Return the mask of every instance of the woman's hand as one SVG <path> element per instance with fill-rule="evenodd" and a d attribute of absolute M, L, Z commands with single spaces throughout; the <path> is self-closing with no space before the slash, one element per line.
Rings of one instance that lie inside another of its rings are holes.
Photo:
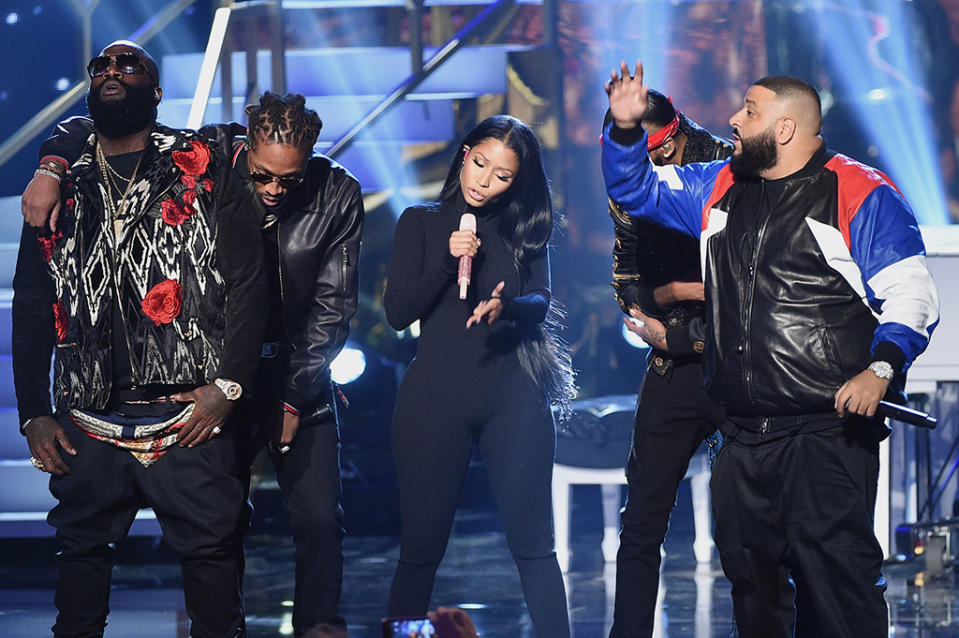
<path fill-rule="evenodd" d="M 504 303 L 501 294 L 506 282 L 500 281 L 491 293 L 491 298 L 480 302 L 475 308 L 472 315 L 468 320 L 466 324 L 467 328 L 484 320 L 491 324 L 500 317 L 504 308 Z"/>
<path fill-rule="evenodd" d="M 449 250 L 451 255 L 455 258 L 459 258 L 463 256 L 475 257 L 482 242 L 472 230 L 457 230 L 452 233 L 449 240 Z"/>

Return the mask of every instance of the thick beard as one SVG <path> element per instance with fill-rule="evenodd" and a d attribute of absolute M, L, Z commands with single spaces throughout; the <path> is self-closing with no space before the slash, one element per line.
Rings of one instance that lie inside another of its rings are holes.
<path fill-rule="evenodd" d="M 776 140 L 772 130 L 768 130 L 750 138 L 740 138 L 741 144 L 741 150 L 739 154 L 732 154 L 730 161 L 730 168 L 734 174 L 738 175 L 754 177 L 765 171 L 774 167 L 778 161 Z"/>
<path fill-rule="evenodd" d="M 117 102 L 104 102 L 97 91 L 89 91 L 86 99 L 89 112 L 97 131 L 108 139 L 116 139 L 126 137 L 151 126 L 156 120 L 157 114 L 154 87 L 131 85 L 118 80 L 126 92 L 125 99 Z"/>

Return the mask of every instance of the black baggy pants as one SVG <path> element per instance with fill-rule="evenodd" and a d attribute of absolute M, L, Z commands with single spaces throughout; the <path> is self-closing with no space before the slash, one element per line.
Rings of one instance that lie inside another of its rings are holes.
<path fill-rule="evenodd" d="M 102 636 L 108 615 L 111 575 L 114 562 L 114 545 L 125 537 L 139 508 L 152 507 L 162 528 L 164 541 L 176 552 L 180 561 L 187 612 L 192 622 L 190 635 L 196 638 L 230 638 L 245 635 L 240 578 L 241 546 L 237 529 L 245 492 L 235 474 L 235 433 L 228 422 L 221 435 L 193 448 L 171 447 L 163 457 L 149 467 L 144 467 L 128 452 L 89 437 L 63 413 L 57 419 L 79 454 L 62 454 L 72 474 L 50 477 L 50 491 L 59 502 L 48 515 L 48 521 L 56 530 L 58 576 L 55 599 L 59 613 L 53 630 L 56 637 L 85 638 Z"/>
<path fill-rule="evenodd" d="M 735 617 L 741 638 L 835 638 L 885 638 L 888 633 L 888 610 L 883 596 L 886 586 L 881 570 L 883 555 L 872 528 L 879 466 L 877 430 L 869 422 L 849 421 L 840 426 L 833 415 L 819 423 L 813 422 L 780 436 L 773 431 L 765 440 L 728 422 L 722 427 L 726 441 L 712 469 L 711 484 L 715 523 L 715 539 L 725 574 L 731 582 Z M 835 425 L 816 432 L 830 421 Z"/>

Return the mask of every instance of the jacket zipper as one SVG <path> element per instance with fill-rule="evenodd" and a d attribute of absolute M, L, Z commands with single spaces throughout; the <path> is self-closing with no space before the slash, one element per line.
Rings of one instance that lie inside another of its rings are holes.
<path fill-rule="evenodd" d="M 743 366 L 744 388 L 748 399 L 751 404 L 753 399 L 750 338 L 750 321 L 754 298 L 756 273 L 760 249 L 768 221 L 772 213 L 766 208 L 765 197 L 765 180 L 762 180 L 760 194 L 760 210 L 764 216 L 754 238 L 752 253 L 748 265 L 748 275 L 747 296 L 743 304 L 743 334 L 742 338 L 743 356 Z M 768 422 L 764 426 L 768 431 Z"/>
<path fill-rule="evenodd" d="M 347 272 L 349 264 L 349 256 L 347 247 L 345 244 L 341 246 L 342 255 L 341 268 L 341 278 L 343 291 L 347 292 L 348 283 L 347 282 Z"/>
<path fill-rule="evenodd" d="M 283 314 L 283 303 L 285 298 L 282 271 L 283 273 L 282 261 L 281 238 L 281 229 L 282 225 L 279 220 L 276 223 L 277 255 L 277 262 L 278 276 L 280 288 L 280 311 L 282 316 L 281 321 L 286 341 L 291 345 L 292 349 L 296 350 L 296 345 L 290 337 L 287 328 L 285 312 Z"/>
<path fill-rule="evenodd" d="M 760 439 L 765 439 L 768 433 L 769 429 L 770 419 L 767 417 L 762 417 L 761 422 L 759 433 Z"/>

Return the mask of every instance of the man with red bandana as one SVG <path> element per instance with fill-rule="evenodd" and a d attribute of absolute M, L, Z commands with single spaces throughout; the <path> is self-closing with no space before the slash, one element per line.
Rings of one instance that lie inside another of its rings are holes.
<path fill-rule="evenodd" d="M 13 367 L 21 426 L 37 469 L 51 474 L 50 490 L 58 502 L 48 516 L 58 543 L 55 636 L 102 636 L 107 618 L 114 545 L 124 538 L 139 507 L 153 507 L 167 542 L 179 556 L 192 637 L 227 638 L 245 635 L 241 590 L 241 519 L 245 490 L 236 476 L 236 437 L 231 427 L 235 402 L 253 381 L 265 319 L 266 288 L 262 272 L 258 222 L 224 151 L 192 131 L 170 129 L 156 123 L 156 107 L 162 95 L 156 63 L 140 46 L 121 40 L 110 45 L 87 65 L 91 81 L 87 102 L 95 128 L 78 159 L 70 165 L 51 158 L 42 163 L 37 176 L 64 182 L 57 232 L 42 235 L 25 225 L 20 244 L 13 299 Z M 54 349 L 54 406 L 50 405 L 49 360 Z"/>
<path fill-rule="evenodd" d="M 611 198 L 608 211 L 614 223 L 613 284 L 620 307 L 633 318 L 653 317 L 669 328 L 658 340 L 643 326 L 626 319 L 626 326 L 650 343 L 649 366 L 640 389 L 626 469 L 628 496 L 621 515 L 622 527 L 617 555 L 614 618 L 609 638 L 627 638 L 653 634 L 662 548 L 679 484 L 687 472 L 691 457 L 719 426 L 723 412 L 702 389 L 702 341 L 694 326 L 701 326 L 704 313 L 702 277 L 700 273 L 698 243 L 689 236 L 631 217 Z M 679 165 L 724 159 L 732 152 L 732 145 L 692 122 L 663 94 L 651 89 L 642 127 L 648 134 L 647 148 L 651 161 L 658 166 Z"/>

